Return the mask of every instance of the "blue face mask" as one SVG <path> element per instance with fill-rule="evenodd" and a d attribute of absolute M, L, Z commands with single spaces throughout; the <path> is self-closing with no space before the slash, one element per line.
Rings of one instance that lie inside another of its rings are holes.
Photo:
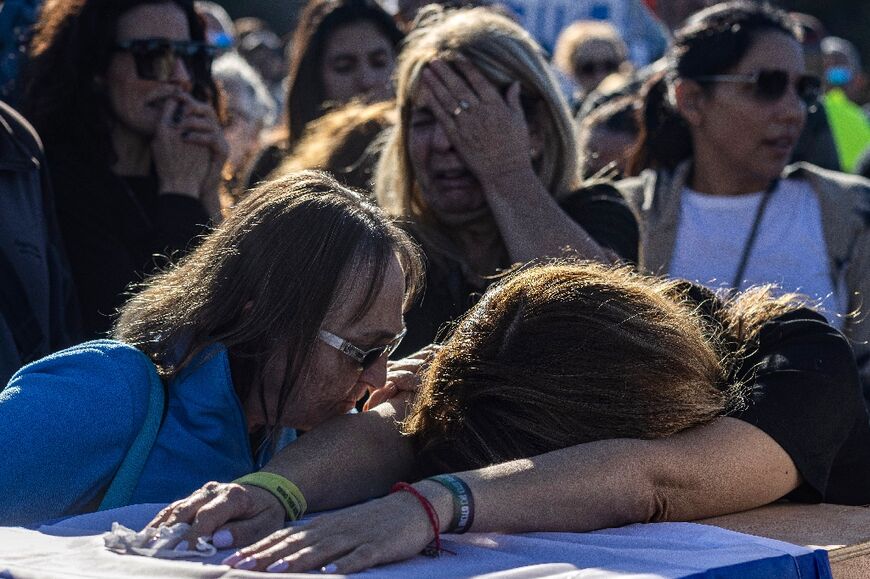
<path fill-rule="evenodd" d="M 852 72 L 848 67 L 836 66 L 835 67 L 831 67 L 826 70 L 826 83 L 832 86 L 843 86 L 849 83 L 852 79 Z"/>
<path fill-rule="evenodd" d="M 233 40 L 229 35 L 223 32 L 216 33 L 208 31 L 206 40 L 209 45 L 222 49 L 228 49 L 232 48 Z"/>

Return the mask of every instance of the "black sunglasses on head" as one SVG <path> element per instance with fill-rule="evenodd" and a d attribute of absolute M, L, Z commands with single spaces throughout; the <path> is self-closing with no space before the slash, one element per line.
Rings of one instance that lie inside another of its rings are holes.
<path fill-rule="evenodd" d="M 692 80 L 703 83 L 729 82 L 753 85 L 753 95 L 761 102 L 776 102 L 784 96 L 792 82 L 792 77 L 788 71 L 777 69 L 765 69 L 753 74 L 737 75 L 715 75 L 694 77 Z M 813 105 L 819 98 L 821 91 L 821 82 L 818 77 L 810 75 L 800 75 L 794 81 L 794 87 L 799 98 L 808 106 Z"/>
<path fill-rule="evenodd" d="M 221 52 L 220 48 L 199 42 L 187 41 L 175 41 L 163 38 L 149 38 L 123 41 L 118 42 L 114 47 L 116 51 L 128 52 L 132 55 L 135 63 L 137 75 L 140 79 L 166 82 L 170 80 L 180 59 L 194 82 L 201 83 L 207 82 L 209 78 L 213 59 Z"/>

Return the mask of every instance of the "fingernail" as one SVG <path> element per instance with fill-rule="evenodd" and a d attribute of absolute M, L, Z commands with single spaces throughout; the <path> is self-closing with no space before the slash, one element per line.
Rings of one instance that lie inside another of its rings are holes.
<path fill-rule="evenodd" d="M 274 562 L 266 568 L 266 572 L 279 573 L 284 571 L 289 568 L 289 563 L 282 559 Z"/>
<path fill-rule="evenodd" d="M 221 564 L 230 566 L 234 566 L 236 563 L 242 559 L 242 555 L 240 553 L 236 552 L 222 560 Z"/>
<path fill-rule="evenodd" d="M 257 563 L 255 559 L 251 557 L 249 557 L 240 561 L 233 566 L 234 568 L 242 570 L 250 570 L 256 567 Z"/>
<path fill-rule="evenodd" d="M 212 542 L 215 547 L 222 549 L 230 547 L 233 543 L 233 537 L 230 531 L 226 530 L 220 530 L 215 533 L 212 538 Z"/>
<path fill-rule="evenodd" d="M 329 564 L 321 568 L 321 572 L 325 574 L 333 574 L 337 572 L 337 566 L 334 564 Z"/>
<path fill-rule="evenodd" d="M 174 551 L 187 551 L 189 548 L 189 542 L 186 540 L 182 540 L 174 547 Z"/>

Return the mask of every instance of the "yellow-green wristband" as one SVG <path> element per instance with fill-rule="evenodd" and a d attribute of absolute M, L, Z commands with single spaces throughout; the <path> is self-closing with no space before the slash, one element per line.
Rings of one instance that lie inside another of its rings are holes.
<path fill-rule="evenodd" d="M 285 509 L 288 521 L 296 521 L 302 517 L 307 509 L 307 503 L 300 489 L 291 481 L 277 474 L 262 471 L 249 474 L 232 481 L 237 484 L 244 484 L 259 487 L 269 492 L 277 498 Z"/>

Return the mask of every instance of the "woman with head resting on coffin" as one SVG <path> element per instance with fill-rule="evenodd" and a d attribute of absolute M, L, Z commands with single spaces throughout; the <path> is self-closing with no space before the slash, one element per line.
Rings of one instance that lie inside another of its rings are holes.
<path fill-rule="evenodd" d="M 336 419 L 288 448 L 265 469 L 296 482 L 312 510 L 327 509 L 387 493 L 396 481 L 456 471 L 454 476 L 421 479 L 410 492 L 394 492 L 386 497 L 292 525 L 231 556 L 226 562 L 238 568 L 279 571 L 324 570 L 345 573 L 418 554 L 436 535 L 424 505 L 436 512 L 440 532 L 584 531 L 638 522 L 690 520 L 749 509 L 783 498 L 796 501 L 865 504 L 870 498 L 870 426 L 860 391 L 854 356 L 845 338 L 793 293 L 774 298 L 770 288 L 761 287 L 723 299 L 706 289 L 681 281 L 668 281 L 587 262 L 561 263 L 522 270 L 492 287 L 459 323 L 422 374 L 422 387 L 410 408 L 399 398 L 360 415 Z M 153 523 L 194 521 L 192 536 L 212 535 L 224 545 L 244 545 L 283 525 L 286 511 L 268 491 L 250 486 L 214 483 L 165 509 Z"/>

